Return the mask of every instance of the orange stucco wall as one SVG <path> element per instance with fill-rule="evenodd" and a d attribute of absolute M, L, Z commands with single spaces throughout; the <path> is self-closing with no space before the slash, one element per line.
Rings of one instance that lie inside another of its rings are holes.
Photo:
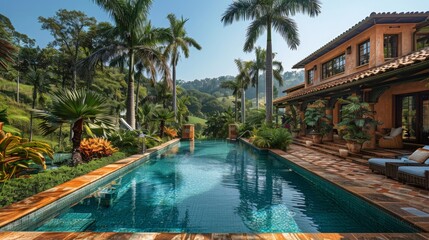
<path fill-rule="evenodd" d="M 427 85 L 427 81 L 421 81 L 419 82 L 406 83 L 402 84 L 393 86 L 381 95 L 378 102 L 375 106 L 376 115 L 375 116 L 377 120 L 383 123 L 383 124 L 379 126 L 379 129 L 384 128 L 390 128 L 395 127 L 394 116 L 394 107 L 395 101 L 394 99 L 396 95 L 400 95 L 410 93 L 428 91 L 429 89 L 426 85 Z"/>
<path fill-rule="evenodd" d="M 392 86 L 392 87 L 384 92 L 380 97 L 378 101 L 374 106 L 376 120 L 377 120 L 383 123 L 377 127 L 380 131 L 383 128 L 389 128 L 396 127 L 395 125 L 394 112 L 395 96 L 404 94 L 420 92 L 429 91 L 429 88 L 427 87 L 428 81 L 420 81 L 418 82 L 414 82 L 401 84 Z M 339 120 L 340 106 L 337 101 L 335 105 L 333 113 L 333 121 L 334 125 L 338 124 Z"/>
<path fill-rule="evenodd" d="M 370 28 L 317 59 L 305 65 L 305 72 L 317 66 L 317 70 L 315 72 L 314 81 L 313 85 L 315 85 L 340 78 L 364 70 L 381 65 L 385 62 L 384 55 L 384 49 L 383 47 L 385 34 L 399 34 L 398 58 L 410 53 L 413 51 L 413 36 L 415 29 L 415 24 L 379 24 Z M 321 80 L 322 68 L 322 64 L 346 52 L 346 48 L 351 47 L 351 53 L 345 55 L 346 59 L 345 64 L 345 72 L 332 76 L 326 79 Z M 358 66 L 358 51 L 359 53 L 358 45 L 367 40 L 370 39 L 370 58 L 369 63 L 362 66 Z M 307 74 L 305 74 L 306 79 L 305 84 L 307 88 Z"/>

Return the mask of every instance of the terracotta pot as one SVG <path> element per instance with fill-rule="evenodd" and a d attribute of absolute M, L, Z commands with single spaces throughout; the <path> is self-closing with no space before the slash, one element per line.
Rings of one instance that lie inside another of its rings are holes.
<path fill-rule="evenodd" d="M 359 153 L 361 150 L 362 145 L 358 143 L 352 142 L 346 144 L 349 151 L 353 153 Z"/>
<path fill-rule="evenodd" d="M 4 123 L 2 122 L 0 122 L 0 132 L 3 128 Z"/>
<path fill-rule="evenodd" d="M 323 136 L 319 134 L 313 134 L 312 137 L 313 143 L 319 144 L 322 143 L 322 138 Z"/>

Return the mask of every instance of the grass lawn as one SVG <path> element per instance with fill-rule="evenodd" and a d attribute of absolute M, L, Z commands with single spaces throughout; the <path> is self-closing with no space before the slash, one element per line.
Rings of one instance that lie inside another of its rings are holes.
<path fill-rule="evenodd" d="M 206 121 L 205 119 L 200 118 L 193 116 L 189 116 L 189 120 L 188 123 L 191 124 L 195 124 L 199 123 L 205 125 Z"/>

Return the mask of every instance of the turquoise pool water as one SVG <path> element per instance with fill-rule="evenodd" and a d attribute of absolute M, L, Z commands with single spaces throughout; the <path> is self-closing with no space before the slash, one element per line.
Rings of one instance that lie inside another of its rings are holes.
<path fill-rule="evenodd" d="M 30 230 L 45 231 L 85 231 L 108 232 L 181 232 L 204 233 L 212 232 L 249 233 L 272 232 L 412 232 L 416 230 L 373 206 L 282 159 L 278 159 L 273 155 L 261 153 L 242 143 L 234 143 L 223 141 L 195 141 L 195 143 L 184 142 L 162 154 L 152 158 L 138 167 L 95 192 L 75 205 L 63 211 L 57 216 Z"/>

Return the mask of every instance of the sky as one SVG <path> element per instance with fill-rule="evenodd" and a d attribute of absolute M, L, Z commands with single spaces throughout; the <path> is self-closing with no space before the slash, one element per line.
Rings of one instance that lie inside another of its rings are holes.
<path fill-rule="evenodd" d="M 157 27 L 168 27 L 168 21 L 166 17 L 169 13 L 173 13 L 177 16 L 189 19 L 185 26 L 189 36 L 193 38 L 202 46 L 202 50 L 191 49 L 189 58 L 181 58 L 177 67 L 177 79 L 189 81 L 196 79 L 213 78 L 226 75 L 237 75 L 237 70 L 233 59 L 250 60 L 254 59 L 254 53 L 247 53 L 243 52 L 246 30 L 251 21 L 239 21 L 225 27 L 221 21 L 222 15 L 233 0 L 153 0 L 149 17 L 153 25 Z M 293 65 L 298 62 L 374 12 L 390 12 L 429 11 L 429 0 L 362 0 L 356 1 L 334 0 L 321 0 L 322 5 L 321 14 L 313 19 L 306 15 L 298 14 L 292 17 L 297 23 L 301 42 L 297 50 L 290 50 L 280 35 L 273 33 L 273 50 L 276 54 L 276 60 L 281 61 L 286 71 L 290 71 Z M 107 13 L 90 0 L 0 0 L 0 13 L 8 17 L 17 31 L 26 34 L 30 37 L 36 39 L 36 44 L 43 47 L 54 39 L 47 30 L 41 30 L 41 25 L 38 21 L 38 16 L 53 17 L 58 9 L 79 10 L 91 17 L 95 17 L 99 21 L 111 21 Z M 255 46 L 266 47 L 266 34 L 260 37 Z"/>

